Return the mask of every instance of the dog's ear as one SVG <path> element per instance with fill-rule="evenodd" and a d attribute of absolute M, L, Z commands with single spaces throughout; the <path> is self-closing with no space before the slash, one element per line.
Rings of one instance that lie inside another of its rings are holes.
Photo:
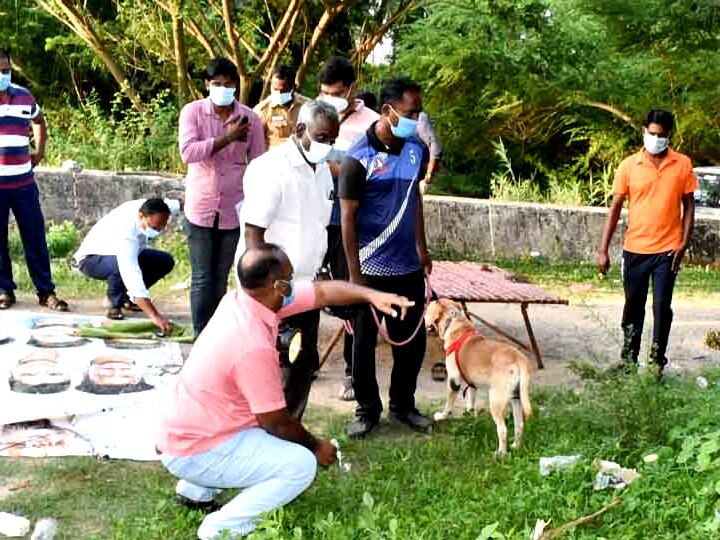
<path fill-rule="evenodd" d="M 441 301 L 433 301 L 428 305 L 425 317 L 427 326 L 436 326 L 440 319 L 442 315 L 443 311 L 443 307 Z"/>

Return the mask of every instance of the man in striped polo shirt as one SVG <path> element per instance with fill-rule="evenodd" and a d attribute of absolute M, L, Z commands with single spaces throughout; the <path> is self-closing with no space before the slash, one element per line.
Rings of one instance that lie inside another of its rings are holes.
<path fill-rule="evenodd" d="M 50 260 L 46 241 L 44 220 L 39 201 L 39 191 L 34 178 L 33 169 L 43 159 L 47 137 L 46 123 L 39 106 L 29 91 L 22 87 L 11 83 L 11 59 L 8 51 L 0 49 L 0 310 L 10 308 L 16 301 L 14 293 L 16 286 L 13 278 L 8 246 L 8 234 L 9 216 L 11 210 L 19 229 L 29 273 L 37 291 L 40 305 L 59 311 L 67 311 L 68 304 L 57 298 L 51 276 Z M 35 153 L 31 154 L 29 134 L 31 126 L 35 145 Z"/>

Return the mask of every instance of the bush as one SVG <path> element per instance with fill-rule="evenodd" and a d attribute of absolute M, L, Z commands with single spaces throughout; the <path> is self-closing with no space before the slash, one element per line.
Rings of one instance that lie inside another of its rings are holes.
<path fill-rule="evenodd" d="M 61 224 L 57 224 L 50 222 L 46 235 L 46 239 L 49 253 L 51 259 L 63 259 L 72 256 L 79 247 L 82 240 L 80 232 L 76 226 L 70 221 L 66 221 Z M 13 227 L 9 235 L 9 249 L 11 258 L 17 261 L 21 259 L 24 255 L 22 240 L 17 227 Z"/>
<path fill-rule="evenodd" d="M 47 111 L 50 134 L 47 151 L 48 164 L 59 166 L 66 158 L 81 162 L 85 168 L 122 171 L 151 171 L 182 172 L 184 168 L 178 150 L 177 136 L 179 112 L 175 103 L 169 100 L 169 92 L 165 91 L 148 103 L 146 111 L 140 112 L 128 106 L 120 94 L 116 95 L 109 112 L 104 110 L 98 97 L 94 94 L 79 108 L 69 107 Z"/>

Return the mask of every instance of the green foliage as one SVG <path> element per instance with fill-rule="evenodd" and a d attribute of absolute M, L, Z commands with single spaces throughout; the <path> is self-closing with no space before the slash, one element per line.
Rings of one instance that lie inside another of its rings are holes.
<path fill-rule="evenodd" d="M 50 223 L 47 235 L 48 250 L 50 254 L 51 258 L 66 258 L 71 256 L 77 249 L 80 245 L 81 239 L 79 231 L 72 222 L 66 221 L 61 224 Z"/>
<path fill-rule="evenodd" d="M 56 224 L 52 221 L 48 223 L 48 229 L 46 234 L 46 238 L 49 254 L 52 259 L 62 259 L 70 257 L 77 249 L 80 245 L 81 241 L 80 231 L 75 226 L 72 222 L 66 221 L 60 224 Z M 11 227 L 9 235 L 9 249 L 11 258 L 17 260 L 23 258 L 23 246 L 19 231 L 16 227 Z"/>
<path fill-rule="evenodd" d="M 67 107 L 46 113 L 51 128 L 47 151 L 47 159 L 50 164 L 58 165 L 68 158 L 82 163 L 86 168 L 122 171 L 137 171 L 142 170 L 180 172 L 184 170 L 178 150 L 177 136 L 179 113 L 175 104 L 170 101 L 169 91 L 163 91 L 148 103 L 146 111 L 140 112 L 128 107 L 119 93 L 115 95 L 110 112 L 106 112 L 97 96 L 91 96 L 81 108 Z"/>
<path fill-rule="evenodd" d="M 397 64 L 424 86 L 425 107 L 438 126 L 446 147 L 445 163 L 453 172 L 446 181 L 440 178 L 435 189 L 440 192 L 455 191 L 509 199 L 578 204 L 602 205 L 607 202 L 615 169 L 622 158 L 640 146 L 639 122 L 649 108 L 666 107 L 677 114 L 674 147 L 689 153 L 699 163 L 718 160 L 720 143 L 714 109 L 720 98 L 720 36 L 716 31 L 720 14 L 715 1 L 645 0 L 629 4 L 620 0 L 459 0 L 452 2 L 432 0 L 427 3 L 426 16 L 400 32 Z"/>

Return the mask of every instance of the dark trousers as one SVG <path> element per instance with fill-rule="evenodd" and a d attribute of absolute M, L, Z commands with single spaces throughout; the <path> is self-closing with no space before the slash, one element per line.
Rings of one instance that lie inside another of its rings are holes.
<path fill-rule="evenodd" d="M 333 279 L 337 279 L 348 280 L 348 276 L 347 263 L 342 242 L 341 226 L 332 224 L 327 227 L 328 243 L 328 249 L 323 266 L 329 267 L 332 273 Z M 345 332 L 344 341 L 343 355 L 345 363 L 345 377 L 352 377 L 353 336 Z"/>
<path fill-rule="evenodd" d="M 0 189 L 0 292 L 12 292 L 17 288 L 13 279 L 8 240 L 10 211 L 12 211 L 20 233 L 26 262 L 29 273 L 37 292 L 41 297 L 54 292 L 55 288 L 51 276 L 51 268 L 45 233 L 45 224 L 39 200 L 39 190 L 36 183 L 20 188 Z"/>
<path fill-rule="evenodd" d="M 85 275 L 95 279 L 107 281 L 107 295 L 112 307 L 121 308 L 123 303 L 128 299 L 127 290 L 120 273 L 117 257 L 113 256 L 90 255 L 84 258 L 79 265 L 79 270 Z M 171 272 L 175 263 L 173 258 L 169 253 L 152 249 L 144 249 L 138 255 L 138 261 L 142 274 L 145 287 L 149 289 L 156 283 Z"/>
<path fill-rule="evenodd" d="M 225 230 L 218 227 L 218 215 L 212 228 L 198 226 L 186 220 L 185 224 L 188 237 L 190 260 L 192 273 L 190 298 L 192 319 L 195 337 L 199 335 L 211 318 L 227 289 L 228 276 L 233 262 L 240 234 L 240 228 Z"/>
<path fill-rule="evenodd" d="M 319 359 L 317 347 L 320 316 L 320 310 L 309 311 L 281 320 L 280 328 L 287 326 L 299 330 L 301 334 L 302 348 L 296 360 L 291 364 L 286 353 L 281 353 L 280 358 L 282 369 L 284 391 L 287 409 L 296 419 L 301 419 L 307 405 L 314 372 L 318 365 Z"/>
<path fill-rule="evenodd" d="M 382 411 L 382 406 L 376 374 L 375 352 L 377 341 L 378 327 L 372 314 L 370 306 L 364 305 L 359 308 L 353 323 L 354 336 L 352 373 L 353 383 L 357 405 L 356 414 L 377 421 Z M 420 328 L 413 340 L 404 346 L 392 346 L 393 362 L 389 395 L 390 399 L 390 410 L 402 414 L 409 412 L 415 408 L 414 396 L 416 388 L 417 378 L 423 362 L 426 345 L 426 336 L 424 323 L 420 323 Z M 384 277 L 364 276 L 369 287 L 382 291 L 396 293 L 416 302 L 408 311 L 405 319 L 385 317 L 388 334 L 391 340 L 398 342 L 408 339 L 415 330 L 423 316 L 425 289 L 424 275 L 422 270 L 409 275 Z M 378 317 L 381 322 L 384 316 L 378 313 Z"/>
<path fill-rule="evenodd" d="M 673 257 L 667 253 L 657 254 L 636 254 L 625 251 L 623 255 L 625 300 L 622 322 L 624 342 L 621 354 L 623 361 L 636 363 L 638 359 L 644 322 L 646 301 L 651 277 L 653 284 L 653 315 L 654 319 L 653 338 L 650 355 L 651 360 L 662 366 L 667 363 L 666 352 L 673 315 L 671 304 L 676 275 L 672 270 Z"/>

